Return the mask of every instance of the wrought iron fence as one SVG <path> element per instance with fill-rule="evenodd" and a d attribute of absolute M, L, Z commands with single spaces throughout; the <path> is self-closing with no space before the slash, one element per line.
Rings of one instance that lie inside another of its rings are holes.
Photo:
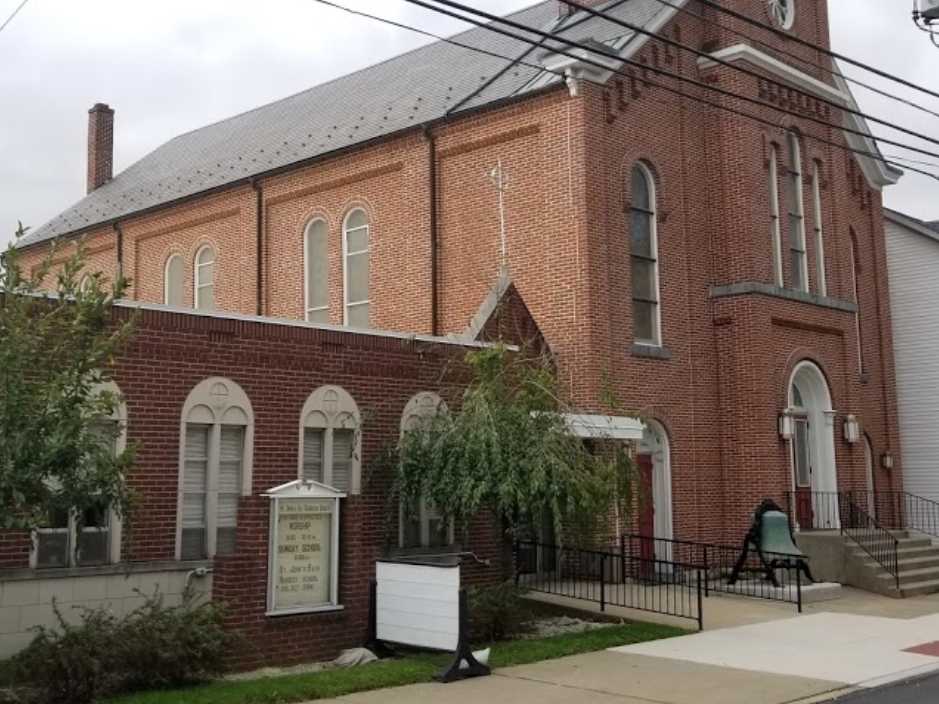
<path fill-rule="evenodd" d="M 847 493 L 857 505 L 868 513 L 881 525 L 891 529 L 912 530 L 933 537 L 939 537 L 939 502 L 931 499 L 900 491 L 852 491 Z"/>
<path fill-rule="evenodd" d="M 531 591 L 598 603 L 603 611 L 608 605 L 662 614 L 695 621 L 700 631 L 703 627 L 703 575 L 698 567 L 665 560 L 651 559 L 620 553 L 566 547 L 530 541 L 520 541 L 515 544 L 516 584 Z"/>
<path fill-rule="evenodd" d="M 620 536 L 618 550 L 622 554 L 632 557 L 666 556 L 674 562 L 692 567 L 702 573 L 704 594 L 707 598 L 712 592 L 730 594 L 795 604 L 801 614 L 803 581 L 801 573 L 797 566 L 798 555 L 764 552 L 762 560 L 756 551 L 750 550 L 741 567 L 738 578 L 731 584 L 730 577 L 743 553 L 742 546 L 731 546 L 694 541 L 658 538 L 640 534 L 628 533 Z"/>

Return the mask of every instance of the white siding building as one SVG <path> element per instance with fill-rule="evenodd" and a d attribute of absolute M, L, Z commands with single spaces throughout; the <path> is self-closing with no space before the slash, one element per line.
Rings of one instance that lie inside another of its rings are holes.
<path fill-rule="evenodd" d="M 939 223 L 926 223 L 894 211 L 885 210 L 885 226 L 892 321 L 895 352 L 897 390 L 905 492 L 939 501 Z"/>

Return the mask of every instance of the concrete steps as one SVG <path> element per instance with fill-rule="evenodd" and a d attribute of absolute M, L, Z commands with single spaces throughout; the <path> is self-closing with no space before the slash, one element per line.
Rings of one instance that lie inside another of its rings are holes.
<path fill-rule="evenodd" d="M 849 538 L 845 538 L 849 552 L 856 566 L 866 573 L 864 581 L 869 583 L 874 591 L 900 597 L 910 597 L 939 592 L 939 547 L 935 546 L 930 538 L 910 536 L 909 531 L 894 531 L 893 534 L 898 540 L 897 556 L 898 560 L 899 591 L 897 587 L 897 576 L 892 574 Z"/>

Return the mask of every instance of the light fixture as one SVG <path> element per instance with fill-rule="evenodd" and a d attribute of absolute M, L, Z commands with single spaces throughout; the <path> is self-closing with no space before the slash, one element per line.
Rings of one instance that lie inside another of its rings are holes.
<path fill-rule="evenodd" d="M 914 0 L 913 19 L 916 26 L 922 31 L 928 33 L 933 44 L 939 47 L 939 0 Z"/>
<path fill-rule="evenodd" d="M 894 466 L 894 458 L 891 452 L 888 451 L 883 453 L 881 457 L 881 464 L 884 469 L 888 470 L 892 470 Z"/>
<path fill-rule="evenodd" d="M 778 422 L 778 428 L 780 437 L 784 440 L 791 440 L 794 433 L 794 422 L 791 408 L 787 408 L 779 415 Z"/>
<path fill-rule="evenodd" d="M 860 428 L 858 420 L 856 416 L 852 414 L 845 416 L 843 429 L 844 433 L 844 439 L 849 444 L 854 444 L 858 442 L 860 438 Z"/>

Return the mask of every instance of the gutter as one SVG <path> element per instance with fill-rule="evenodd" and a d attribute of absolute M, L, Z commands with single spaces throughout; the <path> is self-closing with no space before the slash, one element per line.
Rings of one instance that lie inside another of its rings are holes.
<path fill-rule="evenodd" d="M 263 191 L 259 179 L 254 178 L 249 182 L 256 195 L 256 310 L 256 314 L 259 316 L 263 315 L 263 236 L 264 232 L 263 211 Z"/>
<path fill-rule="evenodd" d="M 429 213 L 430 257 L 431 301 L 431 336 L 438 336 L 439 299 L 438 280 L 438 206 L 437 197 L 438 193 L 437 174 L 437 147 L 436 138 L 430 126 L 424 126 L 424 135 L 428 142 L 428 191 L 430 214 Z"/>

